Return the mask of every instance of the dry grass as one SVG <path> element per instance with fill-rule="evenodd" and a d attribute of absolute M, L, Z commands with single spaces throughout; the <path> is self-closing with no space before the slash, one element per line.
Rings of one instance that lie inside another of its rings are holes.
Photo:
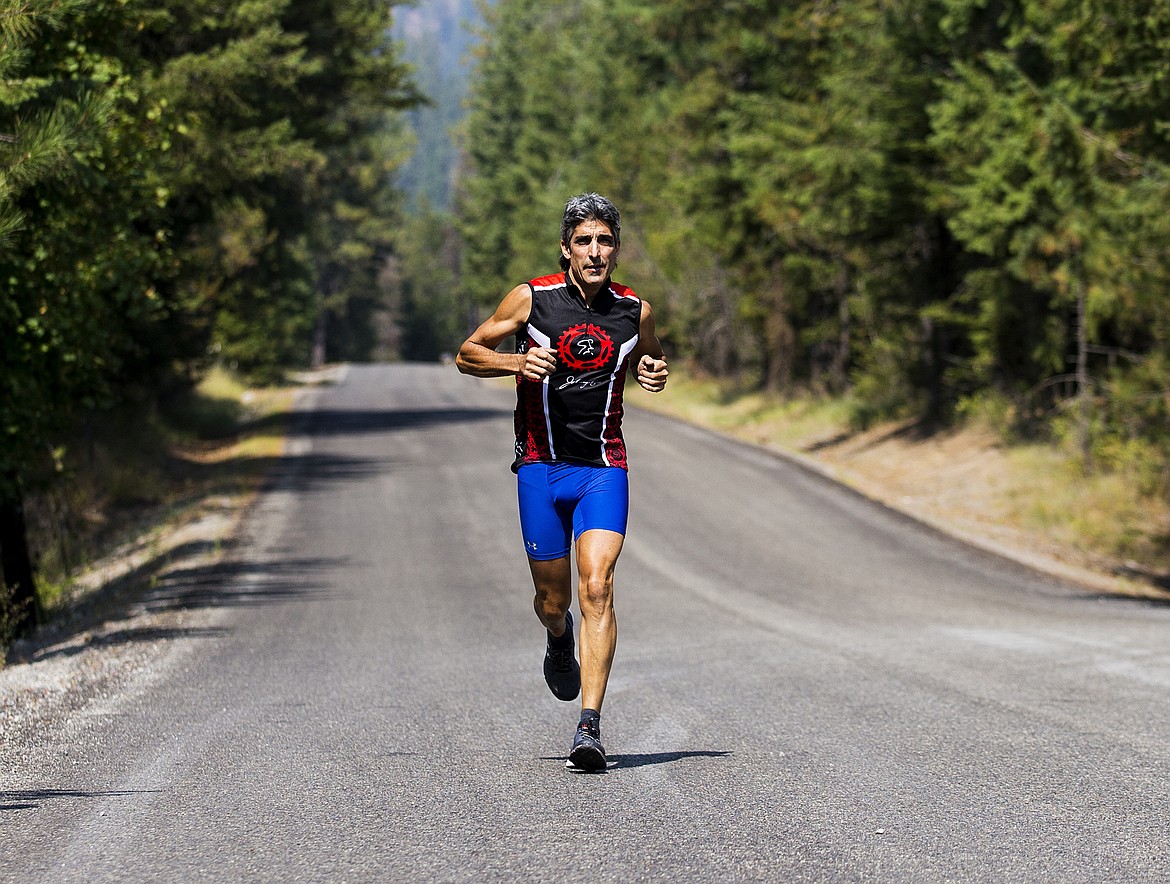
<path fill-rule="evenodd" d="M 127 565 L 166 548 L 166 538 L 211 515 L 241 513 L 283 450 L 286 419 L 297 391 L 291 387 L 249 390 L 227 371 L 215 370 L 188 396 L 182 396 L 156 416 L 133 413 L 112 416 L 92 429 L 88 443 L 72 445 L 64 477 L 48 490 L 28 496 L 30 545 L 38 563 L 38 591 L 43 607 L 51 613 L 69 607 Z"/>

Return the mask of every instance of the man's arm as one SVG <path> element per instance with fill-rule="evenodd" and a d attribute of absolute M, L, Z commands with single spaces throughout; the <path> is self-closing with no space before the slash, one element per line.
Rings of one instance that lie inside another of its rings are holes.
<path fill-rule="evenodd" d="M 532 293 L 528 285 L 522 284 L 510 291 L 501 302 L 492 316 L 483 322 L 461 346 L 455 361 L 460 372 L 478 377 L 495 377 L 511 375 L 521 375 L 530 380 L 538 381 L 551 374 L 556 364 L 554 351 L 534 346 L 526 354 L 497 352 L 496 348 L 509 336 L 517 334 L 524 326 L 530 314 Z"/>
<path fill-rule="evenodd" d="M 656 335 L 653 312 L 648 302 L 642 300 L 639 330 L 639 341 L 631 355 L 631 359 L 636 361 L 635 376 L 640 386 L 652 393 L 661 392 L 665 386 L 669 373 L 661 344 Z"/>

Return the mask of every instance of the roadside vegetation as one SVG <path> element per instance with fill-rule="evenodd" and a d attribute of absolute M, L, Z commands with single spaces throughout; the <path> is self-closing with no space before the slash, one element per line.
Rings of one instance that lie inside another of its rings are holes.
<path fill-rule="evenodd" d="M 213 364 L 227 366 L 254 384 L 279 384 L 290 368 L 368 357 L 375 349 L 380 274 L 393 245 L 399 193 L 391 177 L 403 154 L 399 116 L 420 101 L 388 35 L 393 5 L 362 0 L 267 0 L 238 4 L 190 0 L 0 0 L 0 393 L 0 568 L 5 586 L 0 614 L 7 630 L 30 630 L 44 604 L 37 591 L 37 572 L 80 557 L 66 542 L 37 564 L 29 551 L 29 501 L 48 494 L 72 520 L 85 511 L 68 497 L 98 492 L 74 489 L 82 464 L 99 469 L 110 502 L 165 498 L 153 456 L 165 413 L 191 394 Z M 212 423 L 230 420 L 229 408 L 197 396 Z M 97 442 L 120 431 L 123 448 L 105 454 Z"/>
<path fill-rule="evenodd" d="M 230 525 L 238 520 L 282 454 L 288 418 L 298 387 L 294 385 L 254 388 L 223 367 L 213 367 L 196 387 L 183 391 L 148 413 L 127 408 L 103 414 L 62 449 L 58 480 L 26 495 L 25 510 L 31 555 L 37 568 L 39 611 L 44 622 L 58 627 L 63 619 L 75 618 L 70 628 L 85 629 L 87 617 L 99 616 L 107 600 L 100 598 L 114 581 L 132 568 L 141 586 L 167 565 L 171 547 L 167 539 L 195 521 L 214 515 Z M 119 587 L 119 591 L 134 593 L 135 586 Z"/>
<path fill-rule="evenodd" d="M 632 389 L 628 401 L 797 458 L 874 499 L 973 542 L 1042 567 L 1069 566 L 1067 574 L 1123 594 L 1170 600 L 1170 498 L 1150 491 L 1139 466 L 1096 470 L 1086 475 L 1074 439 L 1025 440 L 1005 431 L 993 415 L 972 414 L 945 427 L 924 427 L 914 420 L 890 420 L 864 425 L 856 418 L 856 403 L 848 397 L 791 398 L 721 382 L 681 366 L 673 372 L 668 395 L 651 396 Z"/>

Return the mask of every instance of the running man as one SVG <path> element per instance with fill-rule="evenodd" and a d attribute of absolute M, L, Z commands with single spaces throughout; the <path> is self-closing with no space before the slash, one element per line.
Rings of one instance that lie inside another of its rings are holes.
<path fill-rule="evenodd" d="M 492 315 L 463 343 L 455 362 L 461 372 L 479 377 L 517 376 L 515 461 L 521 529 L 535 589 L 534 611 L 547 631 L 544 677 L 554 696 L 569 702 L 581 696 L 581 714 L 569 755 L 569 764 L 585 771 L 604 771 L 607 761 L 600 737 L 600 715 L 616 646 L 617 626 L 613 603 L 614 572 L 626 531 L 629 501 L 626 450 L 621 430 L 624 382 L 631 366 L 638 384 L 650 392 L 661 392 L 669 375 L 650 306 L 631 290 L 610 280 L 620 251 L 620 215 L 611 201 L 591 192 L 570 198 L 565 207 L 561 230 L 561 273 L 534 279 L 510 290 Z M 580 664 L 575 660 L 570 552 L 576 552 L 580 630 Z M 497 352 L 496 347 L 515 334 L 516 353 Z"/>

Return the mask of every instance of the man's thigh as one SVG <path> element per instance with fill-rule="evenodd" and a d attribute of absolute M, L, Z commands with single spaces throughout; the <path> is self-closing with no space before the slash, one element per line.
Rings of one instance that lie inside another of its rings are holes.
<path fill-rule="evenodd" d="M 607 586 L 612 586 L 612 580 L 616 565 L 624 543 L 624 535 L 614 531 L 602 529 L 595 529 L 584 532 L 577 538 L 576 553 L 578 572 L 582 581 L 592 581 L 603 580 Z"/>

